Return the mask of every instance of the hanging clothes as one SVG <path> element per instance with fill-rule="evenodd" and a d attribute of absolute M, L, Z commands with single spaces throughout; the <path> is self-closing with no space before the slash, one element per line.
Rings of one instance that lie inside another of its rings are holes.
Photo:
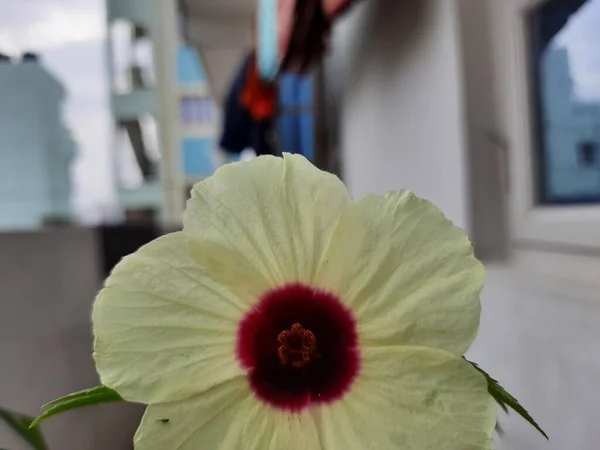
<path fill-rule="evenodd" d="M 354 0 L 322 0 L 323 8 L 326 16 L 332 21 L 349 9 Z"/>
<path fill-rule="evenodd" d="M 259 0 L 256 17 L 258 31 L 257 38 L 258 65 L 261 79 L 274 82 L 280 73 L 288 71 L 299 73 L 306 73 L 323 58 L 328 48 L 333 23 L 358 0 Z"/>
<path fill-rule="evenodd" d="M 282 71 L 290 70 L 299 73 L 304 73 L 310 68 L 313 63 L 321 59 L 325 52 L 330 32 L 330 22 L 324 12 L 321 0 L 297 0 L 294 12 L 294 18 L 293 25 L 290 36 L 289 44 L 283 58 L 280 69 Z"/>
<path fill-rule="evenodd" d="M 294 21 L 297 0 L 278 0 L 277 5 L 277 27 L 278 65 L 280 65 L 286 52 L 290 42 Z"/>
<path fill-rule="evenodd" d="M 274 87 L 266 85 L 259 80 L 254 52 L 250 52 L 243 60 L 232 84 L 223 109 L 223 129 L 219 146 L 229 153 L 238 154 L 248 148 L 253 148 L 258 155 L 271 154 L 278 154 L 274 141 L 274 118 L 276 106 L 276 92 Z"/>
<path fill-rule="evenodd" d="M 258 63 L 260 75 L 263 80 L 274 82 L 279 75 L 282 62 L 290 41 L 295 15 L 297 0 L 258 0 L 257 8 L 256 21 L 257 32 L 256 39 L 258 59 Z"/>
<path fill-rule="evenodd" d="M 286 40 L 287 44 L 280 66 L 280 71 L 290 70 L 299 73 L 305 73 L 322 60 L 329 47 L 329 42 L 333 23 L 358 0 L 294 0 L 294 19 L 279 24 L 284 30 L 286 26 L 291 26 L 291 30 L 281 31 L 282 36 L 290 36 Z M 290 9 L 289 0 L 279 0 L 286 3 L 286 8 Z M 282 13 L 279 20 L 288 19 L 286 15 Z"/>
<path fill-rule="evenodd" d="M 259 60 L 259 73 L 263 80 L 274 81 L 280 72 L 293 71 L 297 73 L 304 73 L 308 71 L 323 58 L 328 48 L 333 23 L 358 0 L 259 0 L 256 19 L 258 28 L 257 45 Z"/>
<path fill-rule="evenodd" d="M 271 119 L 275 116 L 276 110 L 276 91 L 275 84 L 262 80 L 259 74 L 255 56 L 251 54 L 249 63 L 246 69 L 244 84 L 241 94 L 240 100 L 244 108 L 248 110 L 253 119 L 258 121 Z"/>
<path fill-rule="evenodd" d="M 279 32 L 278 25 L 280 22 L 278 15 L 279 0 L 258 0 L 256 19 L 256 30 L 254 38 L 256 43 L 259 71 L 263 80 L 273 82 L 276 80 L 279 70 Z"/>

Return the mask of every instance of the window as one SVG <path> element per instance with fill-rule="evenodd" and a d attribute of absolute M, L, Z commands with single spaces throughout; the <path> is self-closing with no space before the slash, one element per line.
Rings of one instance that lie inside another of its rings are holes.
<path fill-rule="evenodd" d="M 600 48 L 597 44 L 600 40 L 600 0 L 549 0 L 530 12 L 530 23 L 533 63 L 535 130 L 535 140 L 538 172 L 537 181 L 537 202 L 543 205 L 572 204 L 591 204 L 600 203 L 600 166 L 598 162 L 598 144 L 600 140 Z"/>
<path fill-rule="evenodd" d="M 111 74 L 112 90 L 118 94 L 126 94 L 138 89 L 151 88 L 155 83 L 155 75 L 153 57 L 153 47 L 148 30 L 144 27 L 136 25 L 129 21 L 122 19 L 114 21 L 110 26 Z"/>
<path fill-rule="evenodd" d="M 182 160 L 182 168 L 186 177 L 192 179 L 205 177 L 211 175 L 215 171 L 214 150 L 214 141 L 210 138 L 183 138 L 181 142 Z"/>
<path fill-rule="evenodd" d="M 183 124 L 190 125 L 210 125 L 213 121 L 214 107 L 212 99 L 207 97 L 193 96 L 183 96 L 180 101 L 180 119 Z"/>
<path fill-rule="evenodd" d="M 502 120 L 496 123 L 508 156 L 509 176 L 508 197 L 511 247 L 519 249 L 576 254 L 600 253 L 600 166 L 595 149 L 600 143 L 600 48 L 600 0 L 511 0 L 493 3 L 494 18 L 501 17 L 493 26 L 494 67 L 502 74 L 494 79 L 498 94 L 493 99 L 498 105 Z"/>
<path fill-rule="evenodd" d="M 189 45 L 183 45 L 178 49 L 177 58 L 177 68 L 178 80 L 181 85 L 202 85 L 207 83 L 207 79 L 202 61 L 194 47 Z"/>
<path fill-rule="evenodd" d="M 496 91 L 493 100 L 498 112 L 498 146 L 508 158 L 509 182 L 507 186 L 508 214 L 507 226 L 511 256 L 510 264 L 525 276 L 533 275 L 553 290 L 559 288 L 573 293 L 588 285 L 597 299 L 600 262 L 600 175 L 595 148 L 600 142 L 595 134 L 600 125 L 596 112 L 600 79 L 598 71 L 600 54 L 600 0 L 509 0 L 490 2 L 490 37 L 495 74 L 492 83 Z"/>
<path fill-rule="evenodd" d="M 119 186 L 127 189 L 136 188 L 145 183 L 151 183 L 157 179 L 158 161 L 160 157 L 158 141 L 158 132 L 156 120 L 153 116 L 146 115 L 127 119 L 120 119 L 117 123 L 115 147 L 117 152 L 118 170 L 117 176 Z"/>
<path fill-rule="evenodd" d="M 579 166 L 585 168 L 593 167 L 597 165 L 599 161 L 598 146 L 597 142 L 585 141 L 579 144 L 578 149 L 579 150 L 578 154 Z"/>

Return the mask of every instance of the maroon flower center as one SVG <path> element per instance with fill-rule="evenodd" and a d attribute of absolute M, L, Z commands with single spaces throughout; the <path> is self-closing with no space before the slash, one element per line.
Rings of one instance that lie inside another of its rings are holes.
<path fill-rule="evenodd" d="M 351 312 L 335 295 L 300 284 L 292 284 L 267 292 L 240 323 L 238 331 L 237 354 L 241 365 L 247 369 L 251 386 L 256 396 L 275 408 L 297 412 L 313 403 L 330 403 L 342 397 L 350 388 L 359 371 L 360 365 L 356 324 Z"/>

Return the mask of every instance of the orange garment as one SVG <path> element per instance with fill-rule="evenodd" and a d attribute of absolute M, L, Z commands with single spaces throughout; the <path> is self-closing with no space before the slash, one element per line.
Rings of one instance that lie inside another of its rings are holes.
<path fill-rule="evenodd" d="M 243 107 L 248 110 L 252 118 L 256 120 L 261 120 L 270 119 L 274 117 L 276 113 L 277 96 L 275 84 L 269 83 L 262 80 L 259 74 L 255 56 L 253 55 L 251 60 L 242 92 L 240 101 Z"/>

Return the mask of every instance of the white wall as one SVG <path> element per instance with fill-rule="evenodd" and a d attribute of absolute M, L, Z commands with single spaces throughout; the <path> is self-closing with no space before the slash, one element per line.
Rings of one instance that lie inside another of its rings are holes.
<path fill-rule="evenodd" d="M 369 192 L 383 193 L 395 189 L 408 188 L 436 203 L 452 219 L 461 226 L 468 226 L 468 204 L 466 183 L 464 122 L 456 8 L 453 1 L 442 0 L 400 1 L 371 0 L 359 3 L 336 28 L 332 63 L 336 75 L 328 84 L 338 84 L 343 76 L 342 138 L 344 177 L 353 195 L 361 196 Z"/>
<path fill-rule="evenodd" d="M 450 218 L 466 227 L 480 248 L 488 273 L 482 301 L 483 309 L 480 335 L 468 355 L 497 377 L 529 410 L 551 437 L 549 443 L 514 413 L 507 418 L 499 414 L 506 435 L 496 443 L 499 450 L 595 450 L 600 440 L 600 390 L 597 385 L 600 377 L 600 353 L 597 348 L 600 337 L 600 303 L 597 289 L 575 288 L 558 278 L 543 276 L 545 257 L 527 260 L 528 272 L 515 270 L 512 260 L 496 263 L 489 262 L 507 249 L 510 240 L 504 204 L 506 200 L 501 169 L 502 158 L 492 139 L 508 135 L 508 119 L 502 115 L 502 94 L 496 83 L 503 75 L 503 67 L 492 51 L 492 45 L 507 39 L 506 30 L 497 26 L 489 5 L 500 4 L 494 0 L 449 0 L 399 1 L 371 0 L 357 7 L 342 23 L 335 36 L 335 54 L 328 63 L 329 84 L 334 83 L 342 96 L 341 137 L 345 161 L 345 178 L 354 195 L 408 187 L 438 204 Z M 571 272 L 599 267 L 600 258 L 571 258 Z"/>
<path fill-rule="evenodd" d="M 470 213 L 469 219 L 471 236 L 478 256 L 487 260 L 504 260 L 507 255 L 508 229 L 507 225 L 508 179 L 508 146 L 503 134 L 498 125 L 498 113 L 495 107 L 495 80 L 503 76 L 501 68 L 495 70 L 490 49 L 493 38 L 505 40 L 504 36 L 492 37 L 490 29 L 494 18 L 489 12 L 489 6 L 487 0 L 460 0 L 456 2 L 459 8 L 462 67 L 463 78 L 462 82 L 465 107 L 467 142 Z"/>

